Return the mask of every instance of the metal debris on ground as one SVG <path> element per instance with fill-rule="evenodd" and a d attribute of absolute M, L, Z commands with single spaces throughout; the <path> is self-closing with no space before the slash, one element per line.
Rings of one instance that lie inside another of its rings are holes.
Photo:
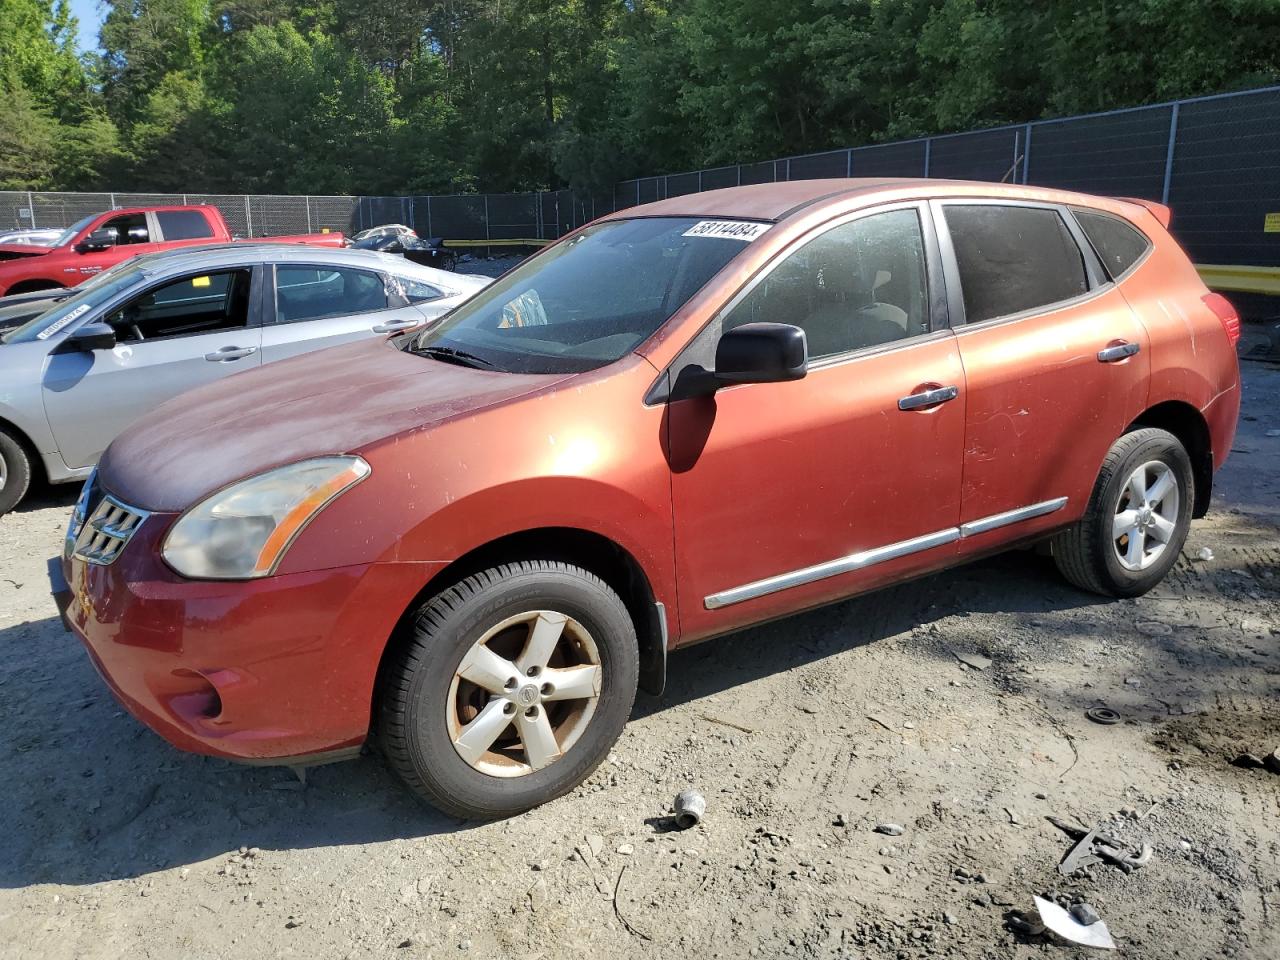
<path fill-rule="evenodd" d="M 1081 923 L 1066 910 L 1057 904 L 1037 896 L 1034 901 L 1042 921 L 1047 929 L 1066 940 L 1080 945 L 1097 949 L 1115 950 L 1116 946 L 1105 923 L 1100 918 L 1089 924 Z"/>
<path fill-rule="evenodd" d="M 1259 769 L 1264 768 L 1265 764 L 1261 758 L 1251 753 L 1245 752 L 1239 754 L 1231 761 L 1231 765 L 1244 769 Z"/>
<path fill-rule="evenodd" d="M 992 666 L 993 661 L 986 657 L 978 654 L 970 653 L 958 653 L 954 655 L 961 663 L 973 669 L 980 670 L 985 670 Z"/>
<path fill-rule="evenodd" d="M 893 823 L 881 823 L 874 828 L 875 832 L 890 836 L 901 836 L 904 832 L 904 828 L 900 825 Z"/>
<path fill-rule="evenodd" d="M 1088 719 L 1096 723 L 1107 725 L 1113 725 L 1119 723 L 1121 718 L 1119 712 L 1107 707 L 1096 707 L 1086 710 L 1085 714 Z"/>
<path fill-rule="evenodd" d="M 1058 867 L 1059 875 L 1068 876 L 1105 862 L 1116 866 L 1127 874 L 1148 864 L 1154 853 L 1153 848 L 1144 843 L 1136 847 L 1107 834 L 1100 833 L 1098 828 L 1087 829 L 1079 827 L 1053 816 L 1046 816 L 1048 821 L 1077 841 L 1063 858 Z"/>
<path fill-rule="evenodd" d="M 675 824 L 680 829 L 687 829 L 699 824 L 705 815 L 706 805 L 705 799 L 700 792 L 691 789 L 683 791 L 676 796 L 673 806 Z"/>
<path fill-rule="evenodd" d="M 1263 759 L 1264 766 L 1271 772 L 1276 774 L 1280 774 L 1280 747 L 1279 747 Z"/>

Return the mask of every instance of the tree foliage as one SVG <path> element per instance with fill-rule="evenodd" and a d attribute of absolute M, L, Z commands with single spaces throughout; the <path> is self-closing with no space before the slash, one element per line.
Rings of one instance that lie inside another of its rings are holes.
<path fill-rule="evenodd" d="M 1273 82 L 1280 78 L 1280 0 L 673 0 L 108 0 L 97 53 L 80 57 L 67 0 L 0 0 L 0 187 L 185 191 L 382 193 L 538 189 L 565 185 L 596 190 L 622 178 L 1151 102 Z"/>

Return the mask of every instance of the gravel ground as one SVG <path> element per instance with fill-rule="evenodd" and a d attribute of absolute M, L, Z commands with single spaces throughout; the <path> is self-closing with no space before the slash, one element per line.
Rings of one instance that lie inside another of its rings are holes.
<path fill-rule="evenodd" d="M 1129 957 L 1280 957 L 1280 775 L 1229 765 L 1241 750 L 1265 754 L 1280 746 L 1280 536 L 1280 435 L 1280 369 L 1247 363 L 1244 421 L 1209 518 L 1196 524 L 1180 566 L 1154 594 L 1134 601 L 1107 601 L 1069 589 L 1035 553 L 1009 555 L 675 653 L 663 698 L 639 697 L 632 722 L 606 764 L 574 794 L 506 823 L 462 824 L 416 804 L 373 758 L 311 770 L 305 787 L 284 769 L 246 768 L 176 752 L 126 715 L 106 691 L 81 648 L 56 624 L 43 562 L 56 552 L 75 491 L 48 493 L 0 521 L 0 765 L 9 825 L 0 835 L 0 956 L 50 958 L 518 956 L 996 958 L 1078 954 L 1065 943 L 1010 932 L 1006 917 L 1045 890 L 1090 901 Z M 1070 882 L 1055 872 L 1072 839 L 1044 819 L 1050 813 L 1155 849 L 1150 864 L 1129 875 L 1105 864 Z M 674 832 L 667 817 L 671 797 L 690 785 L 707 794 L 707 817 L 698 828 Z M 1122 715 L 1119 725 L 1091 724 L 1084 710 L 1104 702 Z M 896 838 L 873 831 L 887 821 L 905 828 Z"/>

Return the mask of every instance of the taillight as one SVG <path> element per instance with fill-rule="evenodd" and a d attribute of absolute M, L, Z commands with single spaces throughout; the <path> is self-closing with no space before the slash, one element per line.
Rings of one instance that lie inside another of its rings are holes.
<path fill-rule="evenodd" d="M 1213 311 L 1220 321 L 1231 345 L 1234 346 L 1240 338 L 1241 332 L 1240 318 L 1237 311 L 1227 298 L 1218 293 L 1211 292 L 1202 298 L 1205 304 Z"/>

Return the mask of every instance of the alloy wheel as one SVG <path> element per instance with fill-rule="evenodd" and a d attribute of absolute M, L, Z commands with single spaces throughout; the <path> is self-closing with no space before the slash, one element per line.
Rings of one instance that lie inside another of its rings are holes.
<path fill-rule="evenodd" d="M 475 770 L 494 777 L 520 777 L 545 768 L 569 751 L 587 729 L 599 701 L 603 672 L 597 645 L 588 630 L 574 618 L 552 610 L 536 610 L 514 615 L 488 629 L 463 657 L 453 677 L 446 708 L 449 737 L 458 755 Z"/>
<path fill-rule="evenodd" d="M 1142 464 L 1132 472 L 1121 491 L 1114 513 L 1112 525 L 1112 542 L 1119 562 L 1126 570 L 1139 571 L 1147 569 L 1159 559 L 1176 533 L 1181 493 L 1176 473 L 1169 465 L 1154 459 Z"/>

